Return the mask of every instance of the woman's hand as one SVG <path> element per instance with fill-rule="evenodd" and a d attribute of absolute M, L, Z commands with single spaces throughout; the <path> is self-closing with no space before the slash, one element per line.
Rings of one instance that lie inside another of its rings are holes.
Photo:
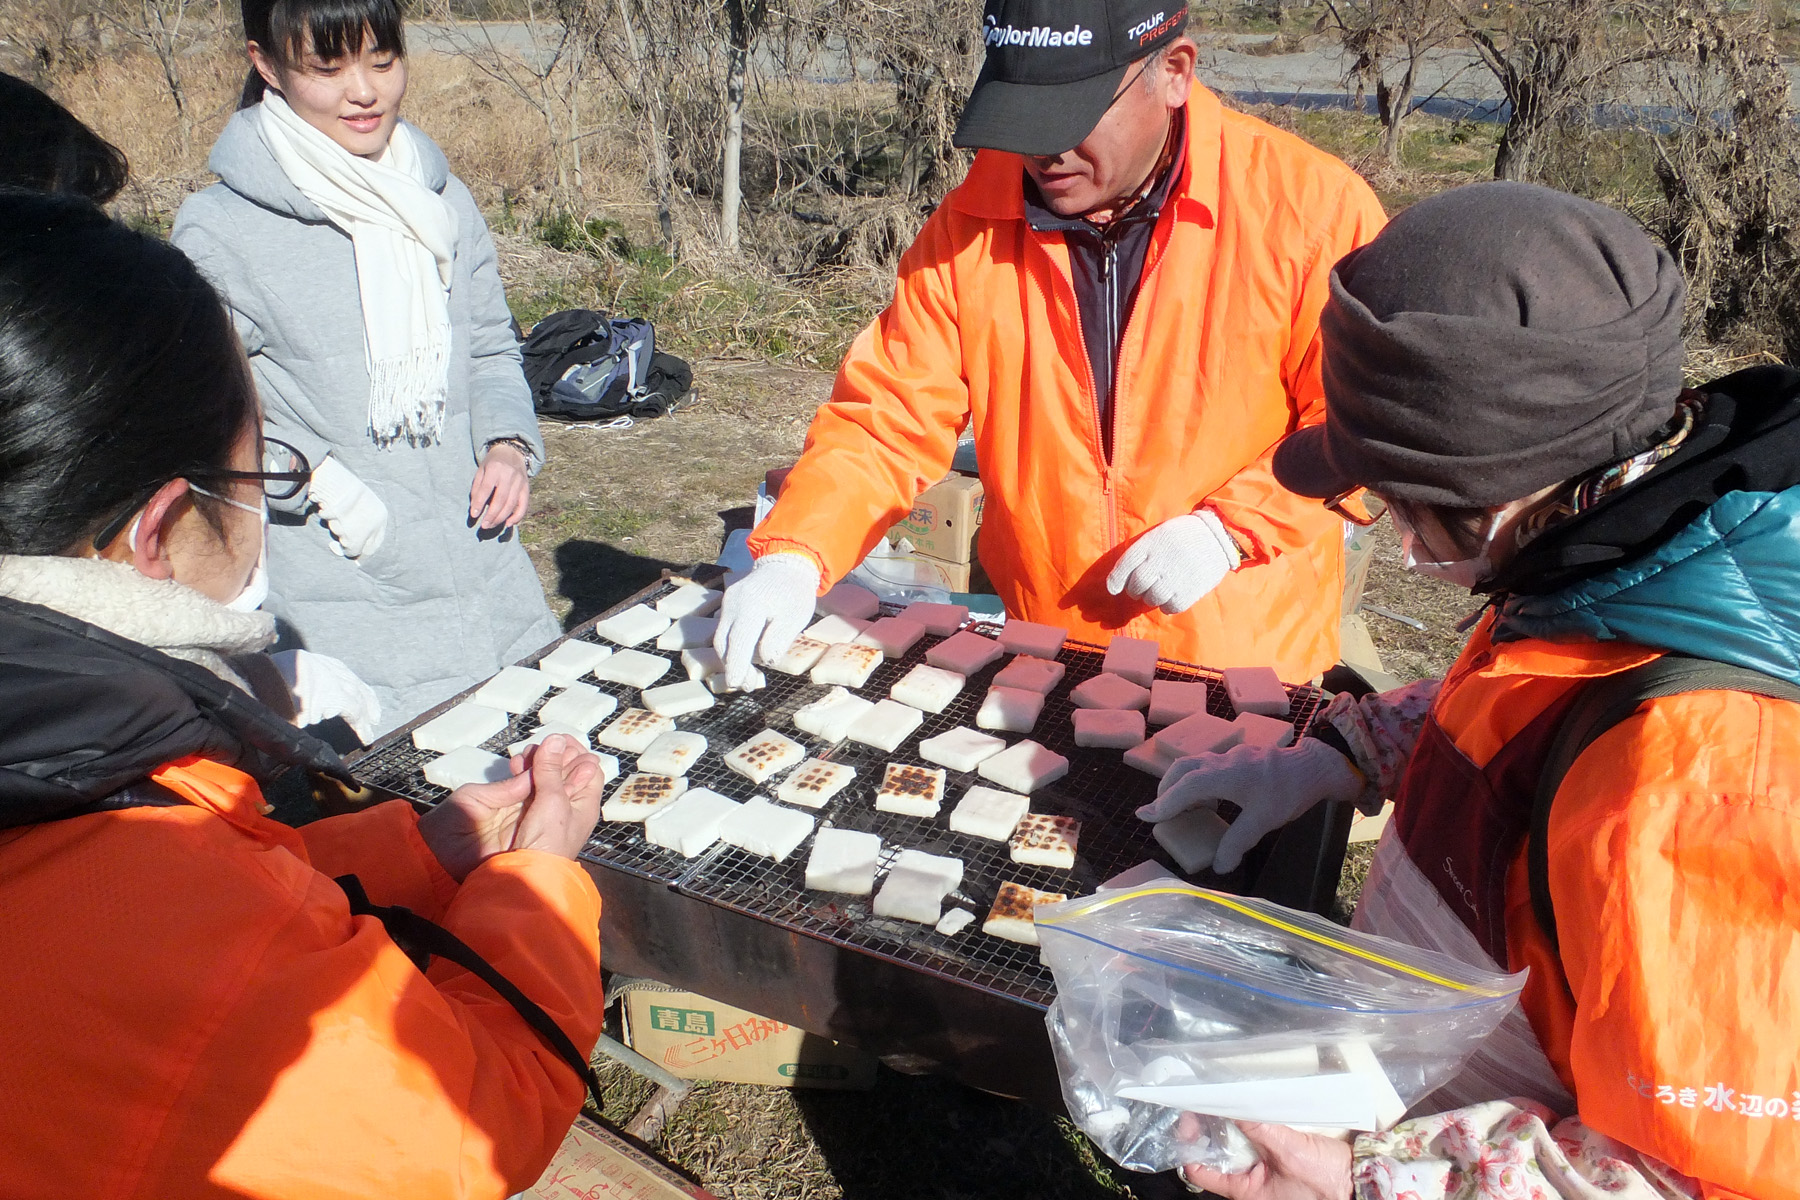
<path fill-rule="evenodd" d="M 1352 1196 L 1351 1147 L 1344 1142 L 1278 1125 L 1239 1121 L 1239 1128 L 1256 1149 L 1262 1160 L 1244 1173 L 1230 1174 L 1191 1164 L 1182 1169 L 1188 1185 L 1234 1200 L 1348 1200 Z M 1197 1136 L 1196 1119 L 1184 1113 L 1178 1128 L 1178 1136 L 1191 1140 Z"/>
<path fill-rule="evenodd" d="M 530 497 L 530 481 L 526 456 L 516 447 L 504 442 L 489 444 L 471 487 L 469 517 L 472 522 L 478 520 L 483 530 L 514 527 L 527 515 Z"/>
<path fill-rule="evenodd" d="M 459 882 L 490 856 L 509 850 L 536 849 L 573 859 L 584 847 L 598 820 L 605 780 L 598 758 L 564 735 L 554 735 L 513 760 L 514 777 L 499 783 L 466 785 L 418 820 L 419 833 L 447 873 Z"/>

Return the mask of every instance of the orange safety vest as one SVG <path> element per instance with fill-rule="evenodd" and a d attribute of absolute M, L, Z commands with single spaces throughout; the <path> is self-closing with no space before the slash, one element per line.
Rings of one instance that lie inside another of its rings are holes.
<path fill-rule="evenodd" d="M 1557 794 L 1548 829 L 1548 875 L 1562 949 L 1553 949 L 1532 908 L 1524 847 L 1498 866 L 1503 928 L 1486 932 L 1501 941 L 1507 969 L 1532 969 L 1521 1001 L 1534 1031 L 1587 1125 L 1698 1179 L 1708 1197 L 1800 1198 L 1800 890 L 1800 704 L 1717 690 L 1655 699 L 1595 741 L 1572 765 Z M 1652 661 L 1659 651 L 1620 642 L 1490 642 L 1491 618 L 1478 629 L 1443 684 L 1431 718 L 1473 770 L 1485 771 L 1584 683 Z M 1452 910 L 1473 909 L 1484 886 L 1480 878 L 1461 881 L 1472 897 L 1444 896 Z M 1464 919 L 1480 938 L 1483 922 Z"/>
<path fill-rule="evenodd" d="M 1138 298 L 1119 347 L 1112 460 L 1105 459 L 1067 250 L 1060 234 L 1034 232 L 1026 222 L 1020 157 L 984 150 L 902 258 L 894 301 L 854 342 L 773 511 L 750 539 L 751 553 L 800 552 L 815 560 L 827 585 L 850 571 L 925 489 L 948 471 L 959 432 L 972 422 L 985 494 L 980 557 L 1010 615 L 1068 628 L 1076 638 L 1103 643 L 1116 634 L 1159 640 L 1164 655 L 1214 666 L 1271 665 L 1290 682 L 1311 678 L 1337 661 L 1344 525 L 1320 504 L 1288 493 L 1272 478 L 1268 456 L 1283 436 L 1324 418 L 1318 321 L 1335 261 L 1379 232 L 1386 218 L 1369 187 L 1342 162 L 1254 118 L 1227 110 L 1197 83 L 1188 102 L 1188 145 L 1183 172 L 1151 235 Z M 1213 509 L 1245 550 L 1242 566 L 1187 612 L 1174 616 L 1106 591 L 1105 580 L 1124 546 L 1156 524 L 1203 507 Z"/>
<path fill-rule="evenodd" d="M 0 832 L 0 1024 L 0 1191 L 9 1197 L 497 1198 L 518 1192 L 537 1180 L 579 1109 L 585 1086 L 508 1004 L 468 973 L 439 959 L 422 976 L 374 917 L 353 917 L 333 875 L 357 874 L 377 904 L 403 904 L 451 929 L 545 1009 L 584 1051 L 595 1043 L 603 1016 L 598 956 L 598 893 L 576 862 L 530 850 L 494 856 L 457 885 L 437 864 L 403 801 L 291 829 L 260 816 L 260 790 L 244 773 L 199 758 L 166 765 L 151 777 L 188 803 L 118 810 Z"/>

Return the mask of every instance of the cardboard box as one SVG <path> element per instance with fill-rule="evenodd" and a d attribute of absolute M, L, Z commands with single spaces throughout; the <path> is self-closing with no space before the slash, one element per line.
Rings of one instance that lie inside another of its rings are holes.
<path fill-rule="evenodd" d="M 690 1183 L 624 1139 L 585 1118 L 578 1118 L 539 1182 L 522 1194 L 525 1200 L 594 1200 L 597 1196 L 617 1200 L 716 1200 L 711 1194 Z"/>
<path fill-rule="evenodd" d="M 919 494 L 908 516 L 890 530 L 890 537 L 906 537 L 918 552 L 951 563 L 968 564 L 974 556 L 975 538 L 982 521 L 984 493 L 980 479 L 971 476 L 953 474 Z"/>
<path fill-rule="evenodd" d="M 792 1087 L 863 1090 L 874 1086 L 876 1062 L 872 1056 L 782 1023 L 689 992 L 637 989 L 625 995 L 625 1040 L 631 1047 L 681 1078 Z"/>

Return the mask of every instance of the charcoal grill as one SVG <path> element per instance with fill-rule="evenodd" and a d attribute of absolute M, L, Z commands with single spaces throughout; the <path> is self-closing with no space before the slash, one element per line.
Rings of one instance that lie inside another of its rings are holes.
<path fill-rule="evenodd" d="M 601 822 L 581 858 L 603 894 L 602 953 L 609 970 L 659 979 L 881 1054 L 897 1065 L 940 1070 L 990 1090 L 1060 1107 L 1042 1016 L 1053 995 L 1053 979 L 1034 948 L 981 934 L 978 925 L 1006 880 L 1072 896 L 1089 894 L 1107 877 L 1151 858 L 1174 868 L 1133 810 L 1155 797 L 1155 779 L 1124 764 L 1119 750 L 1079 748 L 1072 741 L 1070 689 L 1101 672 L 1102 648 L 1070 641 L 1060 656 L 1067 674 L 1046 702 L 1030 736 L 1070 760 L 1068 775 L 1032 794 L 1032 811 L 1073 817 L 1081 822 L 1076 865 L 1069 871 L 1013 863 L 1004 844 L 949 831 L 947 814 L 970 785 L 987 782 L 972 772 L 948 772 L 942 811 L 934 821 L 874 811 L 873 798 L 887 762 L 927 764 L 917 753 L 920 741 L 959 726 L 975 727 L 974 714 L 1006 657 L 977 673 L 943 714 L 926 714 L 923 725 L 892 754 L 848 741 L 827 743 L 793 727 L 792 713 L 828 690 L 806 679 L 768 671 L 765 690 L 718 697 L 714 708 L 677 719 L 680 728 L 708 738 L 707 755 L 688 772 L 689 782 L 743 801 L 758 793 L 757 785 L 724 767 L 721 756 L 767 727 L 802 742 L 812 756 L 855 767 L 857 778 L 815 814 L 819 824 L 876 833 L 883 839 L 883 870 L 903 847 L 954 856 L 965 861 L 964 883 L 945 903 L 972 909 L 978 922 L 956 936 L 872 914 L 870 899 L 805 890 L 802 879 L 811 838 L 780 864 L 719 842 L 692 860 L 646 842 L 641 825 Z M 420 768 L 435 755 L 413 748 L 410 729 L 466 697 L 467 692 L 378 741 L 350 764 L 360 781 L 429 806 L 448 794 L 423 779 Z M 883 662 L 860 691 L 878 698 L 942 639 L 929 635 L 898 660 Z M 1209 682 L 1211 711 L 1232 715 L 1217 672 L 1164 661 L 1157 678 Z M 673 577 L 652 585 L 566 636 L 598 643 L 594 623 L 634 603 L 653 603 L 682 581 Z M 532 734 L 537 705 L 483 745 L 496 753 Z M 1317 688 L 1292 687 L 1292 719 L 1302 729 L 1323 700 Z M 638 703 L 637 688 L 601 681 L 623 708 Z M 643 648 L 673 661 L 661 684 L 685 677 L 679 654 Z M 1243 891 L 1241 876 L 1201 881 Z M 620 753 L 622 773 L 631 773 L 636 756 Z M 716 585 L 717 576 L 695 571 L 690 577 Z M 977 622 L 972 627 L 991 636 L 999 629 Z"/>

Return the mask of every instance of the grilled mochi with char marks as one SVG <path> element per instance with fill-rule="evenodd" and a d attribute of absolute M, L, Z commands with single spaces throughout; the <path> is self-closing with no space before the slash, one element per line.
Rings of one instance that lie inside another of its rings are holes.
<path fill-rule="evenodd" d="M 830 643 L 801 635 L 778 657 L 772 660 L 765 659 L 758 653 L 757 660 L 760 664 L 779 673 L 796 676 L 807 674 L 830 647 Z"/>
<path fill-rule="evenodd" d="M 704 736 L 696 733 L 672 730 L 660 735 L 641 753 L 637 764 L 640 771 L 669 776 L 684 776 L 690 767 L 703 756 L 708 744 Z"/>
<path fill-rule="evenodd" d="M 1023 864 L 1070 870 L 1074 865 L 1080 825 L 1074 818 L 1044 814 L 1027 814 L 1020 822 L 1009 841 L 1010 855 L 1013 861 Z"/>
<path fill-rule="evenodd" d="M 685 778 L 638 773 L 626 779 L 602 805 L 602 819 L 613 822 L 629 823 L 646 821 L 657 810 L 672 803 L 686 791 L 688 786 Z"/>
<path fill-rule="evenodd" d="M 812 683 L 823 686 L 862 687 L 874 671 L 885 659 L 879 647 L 849 643 L 840 643 L 830 647 L 820 658 L 809 674 Z"/>
<path fill-rule="evenodd" d="M 634 707 L 627 709 L 594 736 L 595 744 L 640 755 L 661 735 L 676 728 L 674 719 Z"/>
<path fill-rule="evenodd" d="M 1040 945 L 1035 927 L 1033 911 L 1037 905 L 1060 902 L 1067 899 L 1066 894 L 1042 891 L 1011 881 L 1001 883 L 998 895 L 982 927 L 982 933 L 1027 945 Z"/>
<path fill-rule="evenodd" d="M 856 774 L 854 769 L 845 764 L 809 759 L 803 762 L 776 788 L 776 798 L 782 802 L 815 809 L 823 807 L 827 803 L 853 780 Z"/>
<path fill-rule="evenodd" d="M 883 782 L 876 796 L 875 808 L 880 811 L 925 818 L 936 817 L 941 805 L 946 775 L 945 770 L 908 764 L 889 763 L 886 767 Z"/>
<path fill-rule="evenodd" d="M 773 730 L 766 729 L 724 756 L 724 762 L 729 769 L 759 784 L 804 759 L 807 755 L 802 745 Z"/>

